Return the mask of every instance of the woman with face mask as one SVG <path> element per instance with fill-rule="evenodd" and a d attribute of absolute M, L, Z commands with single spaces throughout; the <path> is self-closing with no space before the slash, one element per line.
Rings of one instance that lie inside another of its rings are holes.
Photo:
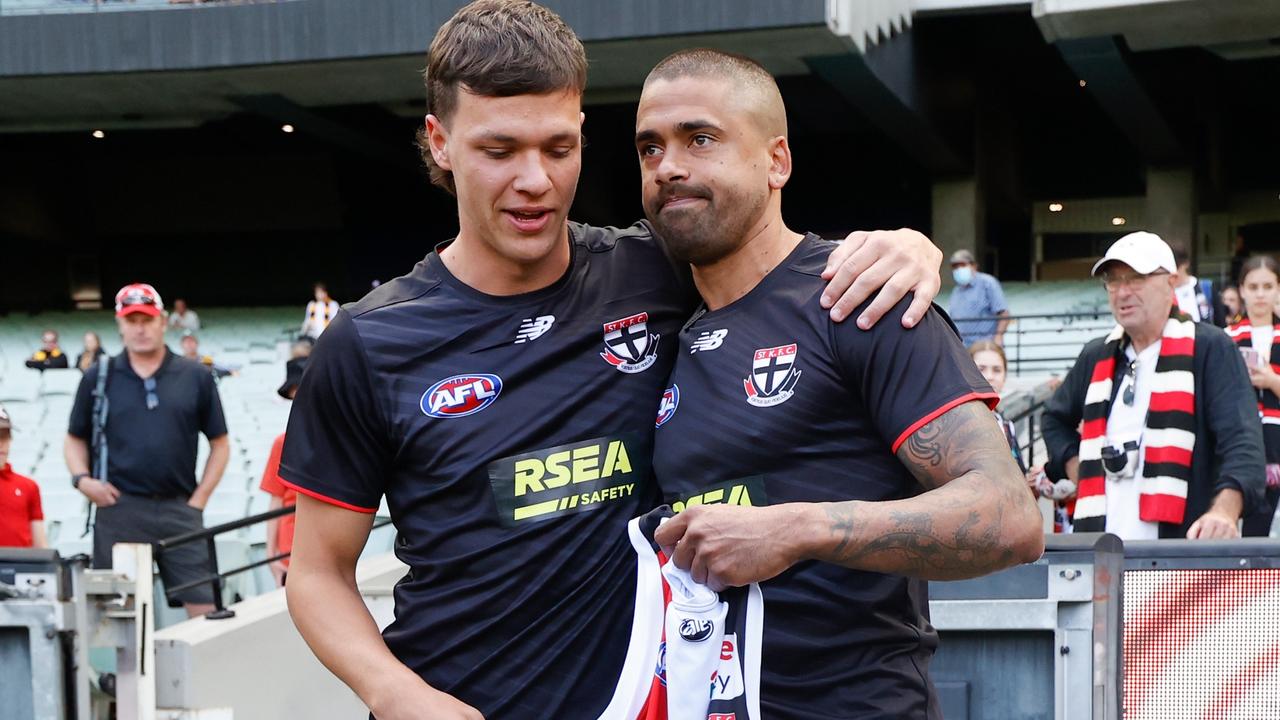
<path fill-rule="evenodd" d="M 1262 422 L 1266 461 L 1266 503 L 1244 518 L 1242 532 L 1243 536 L 1265 536 L 1269 534 L 1276 505 L 1280 497 L 1280 373 L 1280 349 L 1275 342 L 1280 319 L 1276 312 L 1277 294 L 1280 289 L 1280 264 L 1270 256 L 1253 256 L 1243 264 L 1238 286 L 1243 307 L 1241 319 L 1228 328 L 1227 332 L 1237 344 L 1248 368 L 1251 382 L 1257 392 L 1259 417 Z"/>

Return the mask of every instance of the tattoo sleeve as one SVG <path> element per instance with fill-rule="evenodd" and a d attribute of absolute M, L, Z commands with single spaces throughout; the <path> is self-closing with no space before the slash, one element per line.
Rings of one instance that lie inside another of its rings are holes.
<path fill-rule="evenodd" d="M 990 411 L 977 401 L 959 405 L 918 429 L 898 448 L 897 457 L 926 490 L 916 497 L 895 501 L 826 503 L 827 537 L 818 558 L 848 566 L 931 579 L 956 579 L 980 575 L 1038 557 L 1042 542 L 1039 512 L 1012 457 L 1006 439 Z"/>

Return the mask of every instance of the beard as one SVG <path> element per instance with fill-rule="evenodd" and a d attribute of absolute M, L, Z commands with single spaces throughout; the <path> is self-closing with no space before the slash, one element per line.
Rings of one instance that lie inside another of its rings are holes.
<path fill-rule="evenodd" d="M 733 187 L 714 193 L 705 185 L 673 184 L 663 186 L 661 192 L 645 205 L 646 216 L 658 233 L 675 259 L 697 266 L 713 264 L 739 248 L 746 240 L 748 231 L 760 218 L 767 202 L 767 189 L 757 193 L 750 189 Z M 663 209 L 663 205 L 674 196 L 700 198 L 706 203 L 685 207 Z"/>

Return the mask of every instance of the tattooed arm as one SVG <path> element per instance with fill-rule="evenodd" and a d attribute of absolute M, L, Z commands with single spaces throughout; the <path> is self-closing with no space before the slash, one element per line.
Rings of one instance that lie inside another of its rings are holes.
<path fill-rule="evenodd" d="M 859 569 L 937 580 L 964 579 L 1038 559 L 1043 551 L 1042 519 L 991 411 L 975 400 L 958 406 L 917 430 L 900 448 L 897 455 L 927 491 L 909 499 L 879 502 L 793 503 L 762 507 L 711 505 L 690 507 L 660 527 L 654 538 L 668 549 L 677 565 L 690 570 L 694 578 L 716 589 L 770 579 L 799 561 L 815 559 Z"/>
<path fill-rule="evenodd" d="M 858 568 L 940 580 L 973 577 L 1039 558 L 1043 550 L 1042 521 L 992 413 L 977 401 L 958 406 L 917 430 L 898 450 L 897 456 L 928 491 L 910 499 L 876 503 L 854 501 L 823 504 L 827 536 L 816 543 L 811 557 Z"/>

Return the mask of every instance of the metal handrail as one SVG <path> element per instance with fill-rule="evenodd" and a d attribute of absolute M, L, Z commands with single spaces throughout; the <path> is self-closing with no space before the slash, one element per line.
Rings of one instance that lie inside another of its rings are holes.
<path fill-rule="evenodd" d="M 211 573 L 203 577 L 171 588 L 166 586 L 165 591 L 166 598 L 172 600 L 177 593 L 209 583 L 213 588 L 215 610 L 204 616 L 209 619 L 227 619 L 235 616 L 235 612 L 225 607 L 222 596 L 226 578 L 290 557 L 292 552 L 282 553 L 229 570 L 219 572 L 215 540 L 216 536 L 295 513 L 297 506 L 287 506 L 195 531 L 160 540 L 155 545 L 157 556 L 176 547 L 200 541 L 206 541 Z M 371 531 L 390 525 L 392 520 L 388 519 L 374 524 Z"/>

